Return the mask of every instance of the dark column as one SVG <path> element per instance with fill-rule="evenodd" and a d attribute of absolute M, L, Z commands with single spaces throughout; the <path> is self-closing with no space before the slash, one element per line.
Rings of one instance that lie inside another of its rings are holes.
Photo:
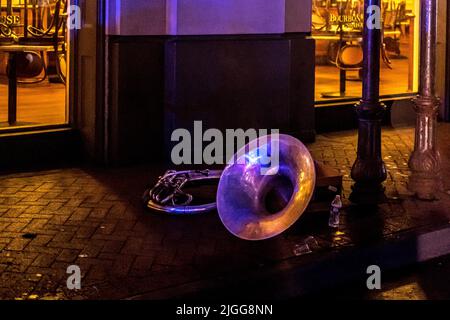
<path fill-rule="evenodd" d="M 8 122 L 10 126 L 16 124 L 17 118 L 17 69 L 16 71 L 17 63 L 17 52 L 9 52 L 8 67 Z"/>
<path fill-rule="evenodd" d="M 409 163 L 411 174 L 408 187 L 418 198 L 430 200 L 436 198 L 438 191 L 442 189 L 442 184 L 440 172 L 441 168 L 441 161 L 439 152 L 437 149 L 437 115 L 440 102 L 435 92 L 436 44 L 436 0 L 421 0 L 421 41 L 420 64 L 420 84 L 418 97 L 414 100 L 417 117 L 416 125 L 415 144 Z"/>
<path fill-rule="evenodd" d="M 364 50 L 363 75 L 363 85 L 362 100 L 356 106 L 357 113 L 359 121 L 358 146 L 357 158 L 352 169 L 351 176 L 355 182 L 350 199 L 352 202 L 362 204 L 376 204 L 384 198 L 384 189 L 382 182 L 386 180 L 387 175 L 385 165 L 382 159 L 381 150 L 381 123 L 385 107 L 379 100 L 380 59 L 381 45 L 381 30 L 375 26 L 369 28 L 368 23 L 373 20 L 368 19 L 375 13 L 367 9 L 374 5 L 380 7 L 380 0 L 366 0 L 364 5 L 365 9 L 365 16 L 363 42 Z"/>

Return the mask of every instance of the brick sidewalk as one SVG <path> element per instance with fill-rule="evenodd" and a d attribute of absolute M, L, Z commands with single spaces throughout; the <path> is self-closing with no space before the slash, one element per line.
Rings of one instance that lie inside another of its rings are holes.
<path fill-rule="evenodd" d="M 185 218 L 177 218 L 146 213 L 141 207 L 140 196 L 147 185 L 163 172 L 163 168 L 153 166 L 121 169 L 76 168 L 4 175 L 0 177 L 0 299 L 98 299 L 125 298 L 199 280 L 237 272 L 241 274 L 294 257 L 293 248 L 308 236 L 314 236 L 318 242 L 320 250 L 366 244 L 415 228 L 446 224 L 450 221 L 450 195 L 443 193 L 439 201 L 422 202 L 411 199 L 406 189 L 408 173 L 407 160 L 412 149 L 413 129 L 385 129 L 383 136 L 383 155 L 390 174 L 386 185 L 389 201 L 379 206 L 376 214 L 364 214 L 345 201 L 347 207 L 342 218 L 342 227 L 339 233 L 331 233 L 326 224 L 327 214 L 304 215 L 299 222 L 281 236 L 262 242 L 245 242 L 234 237 L 227 232 L 215 214 Z M 309 146 L 315 158 L 340 170 L 344 175 L 344 201 L 348 198 L 351 184 L 350 169 L 355 157 L 356 133 L 352 131 L 319 135 L 316 142 Z M 71 291 L 66 288 L 66 268 L 73 263 L 80 266 L 83 274 L 82 291 Z M 450 147 L 443 150 L 445 191 L 450 189 L 449 178 Z M 440 126 L 440 146 L 450 146 L 450 125 L 444 124 Z"/>

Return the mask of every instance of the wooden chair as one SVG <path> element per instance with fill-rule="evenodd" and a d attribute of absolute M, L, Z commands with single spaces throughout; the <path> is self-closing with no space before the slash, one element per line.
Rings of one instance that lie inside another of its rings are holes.
<path fill-rule="evenodd" d="M 386 51 L 393 52 L 399 57 L 401 53 L 400 48 L 400 38 L 403 34 L 401 26 L 407 19 L 406 14 L 406 4 L 404 1 L 400 2 L 389 1 L 389 2 L 384 3 L 383 10 L 383 44 Z"/>

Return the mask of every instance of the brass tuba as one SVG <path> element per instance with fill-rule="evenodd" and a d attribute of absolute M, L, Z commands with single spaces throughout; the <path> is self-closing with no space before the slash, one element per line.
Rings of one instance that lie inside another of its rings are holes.
<path fill-rule="evenodd" d="M 151 209 L 177 215 L 185 215 L 205 212 L 217 209 L 220 218 L 226 228 L 237 237 L 247 240 L 263 240 L 279 235 L 295 223 L 304 212 L 312 198 L 314 192 L 316 178 L 314 161 L 305 145 L 293 137 L 286 135 L 271 135 L 259 138 L 240 149 L 223 171 L 198 170 L 177 172 L 169 171 L 163 175 L 155 186 L 144 193 L 144 200 L 147 207 Z M 218 179 L 220 177 L 216 198 L 216 202 L 197 206 L 191 206 L 193 196 L 183 191 L 183 187 L 191 181 L 197 181 L 205 179 Z M 275 141 L 278 147 L 278 163 L 274 171 L 263 174 L 263 169 L 267 164 L 261 163 L 259 155 L 265 152 L 272 152 L 271 147 Z"/>

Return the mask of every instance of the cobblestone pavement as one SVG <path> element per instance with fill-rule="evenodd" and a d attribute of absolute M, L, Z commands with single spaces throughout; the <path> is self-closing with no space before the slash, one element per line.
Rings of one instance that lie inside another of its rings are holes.
<path fill-rule="evenodd" d="M 292 228 L 279 237 L 260 242 L 245 242 L 234 237 L 227 232 L 215 214 L 185 218 L 177 218 L 146 213 L 141 206 L 140 196 L 147 185 L 163 172 L 163 168 L 156 166 L 106 169 L 82 167 L 25 173 L 5 174 L 0 177 L 0 299 L 100 299 L 125 298 L 227 273 L 242 272 L 294 257 L 293 248 L 308 236 L 315 236 L 321 249 L 376 241 L 393 234 L 419 226 L 427 226 L 449 223 L 450 196 L 443 192 L 439 201 L 423 202 L 413 200 L 408 194 L 406 187 L 408 173 L 407 160 L 412 149 L 413 129 L 385 129 L 383 136 L 383 155 L 390 173 L 386 186 L 389 200 L 378 207 L 376 216 L 363 214 L 346 202 L 340 233 L 331 233 L 326 224 L 327 214 L 304 215 Z M 351 131 L 319 135 L 317 141 L 309 146 L 315 158 L 340 170 L 344 175 L 344 199 L 349 197 L 351 182 L 349 172 L 355 157 L 356 132 Z M 441 125 L 439 130 L 444 162 L 443 174 L 445 190 L 449 189 L 450 125 Z M 82 273 L 82 289 L 77 292 L 66 289 L 67 267 L 74 264 L 80 266 Z"/>

